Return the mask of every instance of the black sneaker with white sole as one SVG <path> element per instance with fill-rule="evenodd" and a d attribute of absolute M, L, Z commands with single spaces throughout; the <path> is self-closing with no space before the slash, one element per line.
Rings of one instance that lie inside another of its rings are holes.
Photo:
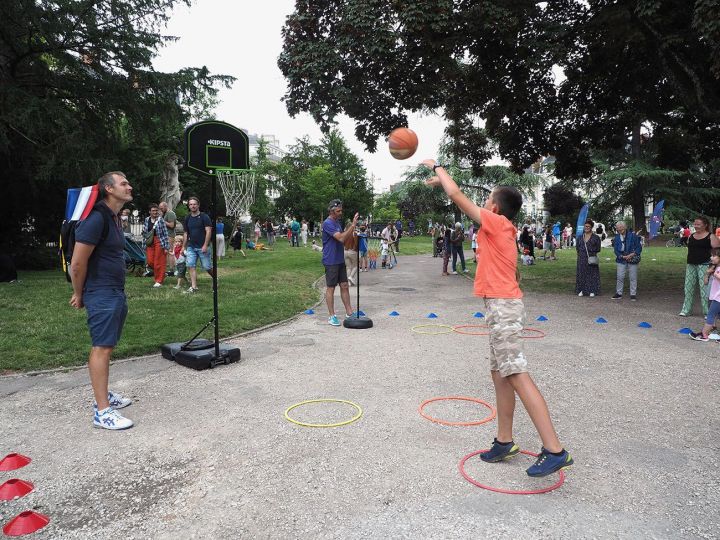
<path fill-rule="evenodd" d="M 697 341 L 708 342 L 709 338 L 705 336 L 701 333 L 697 333 L 691 332 L 689 335 L 690 338 Z"/>

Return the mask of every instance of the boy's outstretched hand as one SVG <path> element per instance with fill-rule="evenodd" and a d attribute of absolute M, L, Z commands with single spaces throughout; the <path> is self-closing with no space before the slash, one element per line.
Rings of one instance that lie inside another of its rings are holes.
<path fill-rule="evenodd" d="M 426 159 L 421 162 L 421 165 L 423 165 L 430 169 L 431 169 L 436 165 L 436 161 L 433 159 Z"/>
<path fill-rule="evenodd" d="M 433 187 L 441 186 L 441 184 L 440 180 L 438 176 L 433 176 L 425 181 L 426 185 Z"/>

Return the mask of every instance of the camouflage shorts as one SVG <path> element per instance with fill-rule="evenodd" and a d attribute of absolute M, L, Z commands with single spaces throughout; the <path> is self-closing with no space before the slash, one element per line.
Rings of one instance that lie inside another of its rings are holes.
<path fill-rule="evenodd" d="M 490 367 L 492 371 L 498 371 L 502 377 L 529 371 L 527 361 L 523 351 L 523 344 L 521 336 L 525 317 L 524 305 L 521 299 L 505 299 L 485 298 L 486 311 L 486 321 L 489 327 L 490 337 Z"/>

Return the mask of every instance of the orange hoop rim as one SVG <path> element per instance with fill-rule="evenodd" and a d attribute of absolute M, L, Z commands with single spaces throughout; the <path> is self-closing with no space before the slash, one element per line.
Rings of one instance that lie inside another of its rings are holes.
<path fill-rule="evenodd" d="M 447 396 L 445 397 L 437 397 L 428 399 L 422 402 L 418 410 L 420 415 L 430 421 L 438 424 L 450 426 L 472 426 L 481 425 L 491 421 L 496 417 L 496 409 L 490 404 L 478 398 L 462 396 Z M 438 419 L 429 415 L 424 412 L 424 408 L 430 403 L 438 401 L 444 401 L 446 400 L 467 401 L 477 403 L 487 407 L 490 411 L 490 415 L 477 421 L 465 422 L 455 422 Z"/>
<path fill-rule="evenodd" d="M 481 324 L 477 325 L 472 324 L 468 325 L 457 325 L 453 327 L 453 332 L 464 335 L 481 336 L 489 335 L 489 332 L 473 332 L 463 331 L 459 329 L 472 328 L 490 329 L 488 325 Z M 526 327 L 521 332 L 534 332 L 536 335 L 520 335 L 521 339 L 540 339 L 546 337 L 545 332 L 539 329 Z"/>
<path fill-rule="evenodd" d="M 471 328 L 482 328 L 490 330 L 488 324 L 479 324 L 477 325 L 473 324 L 468 325 L 457 325 L 452 328 L 455 333 L 466 335 L 475 335 L 480 336 L 489 335 L 489 331 L 485 332 L 474 332 L 462 331 L 458 329 Z"/>

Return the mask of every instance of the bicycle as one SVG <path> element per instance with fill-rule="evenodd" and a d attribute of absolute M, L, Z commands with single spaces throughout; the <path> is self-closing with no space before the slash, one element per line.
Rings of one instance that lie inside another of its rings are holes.
<path fill-rule="evenodd" d="M 675 247 L 685 247 L 685 244 L 683 243 L 682 239 L 676 236 L 674 236 L 666 242 L 665 246 L 670 248 Z"/>

